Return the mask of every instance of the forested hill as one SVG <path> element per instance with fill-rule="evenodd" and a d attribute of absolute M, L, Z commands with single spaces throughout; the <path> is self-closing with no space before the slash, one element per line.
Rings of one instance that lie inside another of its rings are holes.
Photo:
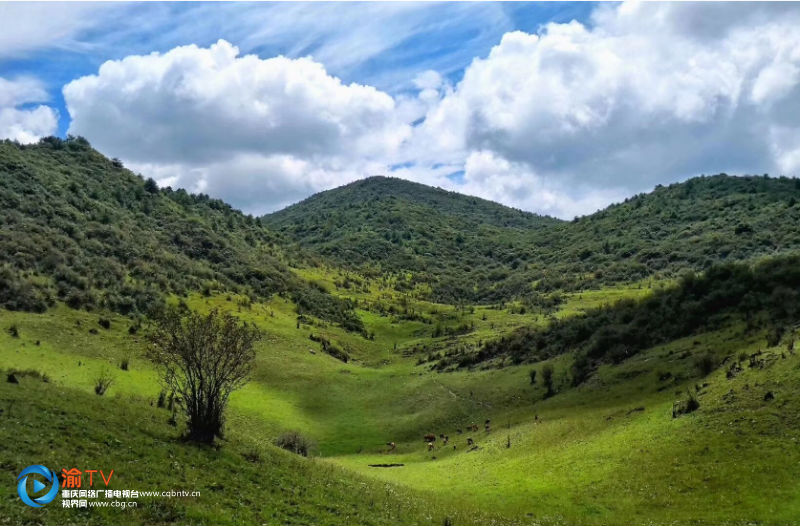
<path fill-rule="evenodd" d="M 791 178 L 716 176 L 696 178 L 639 195 L 586 217 L 567 222 L 531 215 L 489 202 L 391 178 L 371 178 L 323 193 L 264 218 L 265 222 L 302 248 L 336 264 L 382 272 L 411 271 L 411 279 L 398 281 L 398 287 L 408 287 L 419 281 L 432 284 L 432 299 L 451 302 L 490 302 L 537 296 L 535 291 L 576 290 L 651 277 L 674 277 L 686 269 L 701 270 L 715 263 L 794 251 L 800 248 L 800 182 Z"/>
<path fill-rule="evenodd" d="M 106 307 L 124 313 L 145 312 L 169 294 L 216 290 L 237 292 L 260 298 L 276 293 L 289 295 L 301 309 L 359 331 L 361 326 L 350 305 L 299 279 L 287 266 L 285 252 L 374 275 L 393 274 L 396 288 L 408 291 L 420 283 L 431 299 L 451 303 L 491 303 L 515 299 L 539 303 L 541 293 L 560 290 L 577 290 L 652 277 L 674 277 L 687 269 L 702 270 L 714 264 L 800 250 L 800 181 L 786 178 L 714 176 L 697 178 L 637 196 L 589 216 L 567 222 L 523 212 L 491 202 L 393 178 L 375 177 L 322 193 L 260 220 L 245 215 L 216 199 L 157 187 L 95 151 L 84 139 L 48 139 L 27 147 L 8 141 L 0 142 L 0 307 L 40 311 L 59 299 L 76 308 Z"/>
<path fill-rule="evenodd" d="M 465 273 L 477 278 L 476 287 L 484 293 L 508 276 L 509 271 L 523 270 L 518 256 L 530 234 L 556 226 L 562 221 L 513 209 L 493 202 L 395 178 L 371 177 L 314 196 L 262 219 L 266 224 L 321 260 L 341 266 L 382 274 L 387 272 L 412 271 L 410 281 L 398 280 L 398 287 L 410 287 L 417 283 L 430 283 L 434 285 L 436 299 L 443 301 L 473 300 L 472 283 L 463 291 Z M 518 283 L 507 282 L 508 290 L 488 293 L 497 297 L 503 297 L 513 293 Z M 457 277 L 458 284 L 447 282 L 450 276 Z"/>
<path fill-rule="evenodd" d="M 105 307 L 122 313 L 146 313 L 170 294 L 182 295 L 192 291 L 231 291 L 262 299 L 276 293 L 288 294 L 303 308 L 357 330 L 361 327 L 348 305 L 299 280 L 281 260 L 282 254 L 275 237 L 254 218 L 243 214 L 221 201 L 179 190 L 163 189 L 123 168 L 119 161 L 110 160 L 91 148 L 87 140 L 48 138 L 35 145 L 24 146 L 10 141 L 0 142 L 0 306 L 14 310 L 42 311 L 58 299 L 75 308 Z"/>

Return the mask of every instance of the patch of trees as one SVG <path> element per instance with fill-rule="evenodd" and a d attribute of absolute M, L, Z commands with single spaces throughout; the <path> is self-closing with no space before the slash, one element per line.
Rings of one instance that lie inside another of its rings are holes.
<path fill-rule="evenodd" d="M 576 352 L 576 358 L 572 370 L 573 383 L 582 383 L 599 363 L 618 363 L 647 348 L 704 331 L 719 328 L 733 321 L 743 321 L 749 330 L 767 330 L 768 334 L 782 335 L 786 329 L 800 321 L 800 256 L 792 255 L 768 259 L 754 265 L 735 263 L 711 266 L 704 274 L 686 273 L 675 287 L 661 290 L 642 300 L 625 300 L 590 311 L 583 315 L 553 321 L 547 328 L 523 328 L 505 337 L 485 343 L 478 352 L 451 358 L 452 362 L 465 367 L 501 357 L 508 357 L 511 363 L 536 362 L 567 352 Z M 706 375 L 714 365 L 700 357 L 697 366 Z"/>
<path fill-rule="evenodd" d="M 277 236 L 251 216 L 245 215 L 218 199 L 158 185 L 123 168 L 121 163 L 105 158 L 80 137 L 63 140 L 51 136 L 34 145 L 21 145 L 11 141 L 0 141 L 0 308 L 41 312 L 59 300 L 76 309 L 106 308 L 124 314 L 147 314 L 162 307 L 166 294 L 184 295 L 191 292 L 231 292 L 264 300 L 274 294 L 292 295 L 304 311 L 356 331 L 363 330 L 350 305 L 308 285 L 289 270 Z"/>
<path fill-rule="evenodd" d="M 348 353 L 339 347 L 332 343 L 326 338 L 312 333 L 309 337 L 311 340 L 319 343 L 322 351 L 331 356 L 343 362 L 347 363 L 350 357 Z"/>
<path fill-rule="evenodd" d="M 413 274 L 413 280 L 397 280 L 394 287 L 404 292 L 420 281 L 430 285 L 429 299 L 440 302 L 486 304 L 512 300 L 532 301 L 526 308 L 550 308 L 533 292 L 576 291 L 656 277 L 677 278 L 686 270 L 702 271 L 715 264 L 800 249 L 800 230 L 795 227 L 800 221 L 800 183 L 794 179 L 759 176 L 734 177 L 721 174 L 658 188 L 649 194 L 638 195 L 593 214 L 567 222 L 529 214 L 493 203 L 392 178 L 372 178 L 316 195 L 262 219 L 292 242 L 298 257 L 321 258 L 357 272 L 390 275 Z"/>

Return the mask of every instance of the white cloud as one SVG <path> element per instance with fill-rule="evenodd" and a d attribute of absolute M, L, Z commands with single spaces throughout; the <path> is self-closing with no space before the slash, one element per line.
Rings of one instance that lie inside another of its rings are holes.
<path fill-rule="evenodd" d="M 0 139 L 10 139 L 25 143 L 35 142 L 43 136 L 52 135 L 56 132 L 58 120 L 56 112 L 51 107 L 43 105 L 32 105 L 32 103 L 47 101 L 48 95 L 42 86 L 37 80 L 30 78 L 21 78 L 10 80 L 0 77 Z"/>
<path fill-rule="evenodd" d="M 430 110 L 418 138 L 430 150 L 460 151 L 469 161 L 477 151 L 520 167 L 517 178 L 535 187 L 542 180 L 568 189 L 578 184 L 593 187 L 600 198 L 576 201 L 584 213 L 624 189 L 629 193 L 704 172 L 757 172 L 797 169 L 797 133 L 800 128 L 800 10 L 796 7 L 744 9 L 736 5 L 640 4 L 603 6 L 595 12 L 592 27 L 576 23 L 547 25 L 541 33 L 508 32 L 486 58 L 474 60 L 455 89 Z M 558 208 L 545 193 L 531 204 L 538 210 Z M 513 202 L 520 189 L 510 188 L 496 197 L 505 202 Z M 574 213 L 568 200 L 559 215 Z M 486 186 L 498 185 L 496 179 L 487 179 Z M 503 167 L 495 163 L 495 172 L 504 173 Z"/>
<path fill-rule="evenodd" d="M 525 209 L 566 217 L 588 213 L 626 195 L 701 173 L 783 172 L 794 176 L 800 168 L 800 9 L 795 5 L 669 4 L 629 3 L 596 7 L 590 23 L 547 24 L 536 34 L 508 31 L 485 57 L 474 59 L 455 86 L 441 72 L 422 66 L 402 81 L 416 93 L 393 96 L 368 85 L 345 84 L 325 69 L 330 63 L 345 69 L 379 55 L 414 30 L 392 21 L 413 21 L 429 11 L 397 6 L 371 8 L 374 25 L 350 9 L 341 15 L 356 31 L 345 35 L 325 25 L 315 37 L 312 30 L 286 53 L 314 50 L 314 58 L 242 56 L 236 47 L 222 40 L 208 48 L 183 45 L 163 54 L 136 55 L 103 64 L 97 74 L 74 80 L 63 91 L 72 120 L 69 133 L 85 135 L 101 150 L 166 183 L 215 194 L 250 212 L 263 213 L 316 191 L 377 173 L 386 173 L 481 196 Z M 288 7 L 278 11 L 253 11 L 256 20 L 267 12 L 277 21 L 296 20 L 294 28 L 274 23 L 244 39 L 248 50 L 314 26 L 306 11 Z M 316 10 L 334 17 L 337 7 L 325 4 Z M 385 25 L 391 34 L 382 40 L 376 31 Z M 475 11 L 465 11 L 458 16 L 474 16 Z"/>
<path fill-rule="evenodd" d="M 0 58 L 25 55 L 36 50 L 56 47 L 65 48 L 74 48 L 80 45 L 76 38 L 79 33 L 96 25 L 102 13 L 109 10 L 110 6 L 98 3 L 21 2 L 2 2 L 0 6 Z"/>
<path fill-rule="evenodd" d="M 102 64 L 97 75 L 80 78 L 65 86 L 64 95 L 72 120 L 69 133 L 87 136 L 100 150 L 166 178 L 173 177 L 182 185 L 229 197 L 237 205 L 262 212 L 286 202 L 288 196 L 302 197 L 320 186 L 355 179 L 354 170 L 364 169 L 392 155 L 411 131 L 398 117 L 394 98 L 369 86 L 345 84 L 327 73 L 322 65 L 308 58 L 292 59 L 277 57 L 264 60 L 254 55 L 240 56 L 237 48 L 222 40 L 206 49 L 193 46 L 178 47 L 166 53 L 135 56 Z"/>

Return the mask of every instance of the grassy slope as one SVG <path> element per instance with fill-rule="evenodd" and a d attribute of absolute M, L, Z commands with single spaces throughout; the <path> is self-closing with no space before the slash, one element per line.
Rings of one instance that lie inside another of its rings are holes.
<path fill-rule="evenodd" d="M 604 367 L 590 383 L 574 391 L 566 387 L 567 356 L 554 361 L 561 394 L 544 401 L 542 385 L 530 386 L 526 375 L 531 366 L 441 374 L 416 365 L 418 355 L 406 353 L 417 343 L 430 340 L 431 325 L 359 311 L 376 340 L 370 341 L 319 321 L 297 328 L 292 304 L 280 298 L 248 308 L 237 307 L 236 296 L 192 297 L 190 305 L 201 310 L 215 306 L 231 309 L 265 327 L 270 337 L 259 346 L 254 381 L 233 397 L 228 427 L 231 441 L 220 454 L 234 456 L 254 446 L 271 459 L 276 453 L 268 444 L 282 429 L 297 428 L 320 442 L 319 452 L 330 459 L 314 466 L 328 466 L 331 461 L 366 476 L 423 491 L 427 500 L 418 509 L 434 509 L 432 516 L 460 514 L 462 522 L 479 519 L 472 506 L 511 519 L 599 523 L 695 520 L 732 523 L 750 520 L 779 524 L 798 514 L 798 450 L 796 442 L 800 402 L 791 382 L 798 369 L 798 358 L 788 353 L 767 369 L 749 369 L 732 381 L 719 370 L 702 382 L 695 377 L 693 357 L 710 349 L 721 357 L 763 346 L 763 341 L 744 341 L 733 331 L 705 335 L 648 351 L 615 368 Z M 136 421 L 151 422 L 167 445 L 162 454 L 175 447 L 176 430 L 163 424 L 169 414 L 149 406 L 160 390 L 154 372 L 139 358 L 142 343 L 127 334 L 127 319 L 112 316 L 112 329 L 91 336 L 87 329 L 97 326 L 97 316 L 61 307 L 41 315 L 0 312 L 0 368 L 36 369 L 49 375 L 52 383 L 41 388 L 61 390 L 87 403 L 80 419 L 100 427 L 103 403 L 142 415 Z M 461 317 L 475 320 L 477 331 L 454 340 L 469 340 L 522 323 L 544 323 L 543 316 L 480 308 Z M 697 382 L 710 384 L 700 393 L 701 411 L 675 420 L 670 416 L 671 403 Z M 311 332 L 325 335 L 348 350 L 354 359 L 347 365 L 324 354 L 307 336 Z M 493 433 L 477 432 L 478 451 L 465 452 L 464 436 L 457 437 L 455 429 L 492 418 Z M 419 438 L 426 432 L 448 433 L 458 449 L 437 450 L 433 461 Z M 598 304 L 601 293 L 572 295 L 557 315 L 566 315 Z M 105 366 L 115 372 L 115 383 L 104 399 L 91 394 L 94 376 Z M 295 500 L 312 523 L 321 520 L 324 497 L 304 496 Z M 122 426 L 119 419 L 112 434 L 122 442 L 138 443 L 143 431 Z M 15 462 L 3 464 L 10 473 L 41 453 L 14 447 Z M 362 510 L 366 522 L 380 518 L 379 509 L 399 506 L 393 502 Z M 454 308 L 415 301 L 414 308 L 450 312 Z M 394 517 L 413 523 L 417 512 L 403 507 Z M 374 469 L 367 463 L 404 462 L 404 468 Z M 390 293 L 373 283 L 362 300 Z M 644 294 L 647 289 L 609 291 L 608 297 Z M 133 356 L 130 372 L 115 368 L 123 356 Z M 44 419 L 28 418 L 14 425 L 44 427 Z M 215 515 L 191 506 L 180 517 Z M 656 374 L 668 371 L 681 380 L 658 383 Z M 389 455 L 382 452 L 386 441 L 398 442 L 397 452 Z M 230 495 L 212 498 L 221 514 Z M 47 458 L 66 459 L 73 444 Z M 14 339 L 4 329 L 14 323 L 22 336 Z M 0 516 L 19 512 L 13 499 Z M 775 402 L 762 401 L 767 389 L 777 393 Z M 154 480 L 143 471 L 137 480 L 146 486 Z M 355 484 L 349 475 L 337 475 L 346 487 Z M 75 419 L 62 422 L 63 429 L 76 429 Z M 101 451 L 92 449 L 85 458 L 103 458 Z M 263 508 L 285 506 L 278 497 Z M 731 403 L 722 398 L 732 388 L 736 396 Z M 200 454 L 189 446 L 179 446 L 188 455 Z M 534 413 L 544 420 L 540 425 L 532 422 Z M 17 399 L 12 389 L 3 401 Z M 27 395 L 13 404 L 32 402 Z M 158 454 L 148 464 L 161 464 Z M 645 411 L 626 413 L 641 405 Z"/>
<path fill-rule="evenodd" d="M 0 450 L 0 470 L 7 481 L 0 489 L 0 524 L 213 524 L 429 524 L 449 516 L 464 523 L 483 519 L 477 512 L 467 517 L 415 491 L 367 479 L 317 459 L 304 459 L 249 438 L 244 433 L 233 433 L 221 448 L 201 447 L 177 441 L 175 429 L 165 423 L 166 411 L 137 401 L 113 397 L 101 397 L 22 375 L 19 384 L 0 383 L 0 406 L 3 410 L 0 441 L 7 446 Z M 13 482 L 19 470 L 32 463 L 41 463 L 55 469 L 74 467 L 115 470 L 109 487 L 117 489 L 200 491 L 200 497 L 172 498 L 141 497 L 137 508 L 124 509 L 63 510 L 59 499 L 39 510 L 22 505 L 16 495 Z"/>

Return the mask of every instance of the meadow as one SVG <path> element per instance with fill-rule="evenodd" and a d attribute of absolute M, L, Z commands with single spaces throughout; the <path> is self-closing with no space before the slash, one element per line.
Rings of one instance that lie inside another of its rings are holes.
<path fill-rule="evenodd" d="M 1 466 L 10 478 L 27 464 L 82 465 L 90 463 L 114 468 L 125 487 L 201 489 L 199 499 L 144 501 L 134 510 L 33 510 L 21 505 L 8 484 L 0 497 L 0 516 L 4 523 L 186 523 L 353 524 L 621 524 L 788 524 L 800 516 L 800 400 L 795 389 L 800 360 L 786 341 L 767 349 L 766 336 L 737 324 L 649 349 L 617 365 L 604 365 L 585 383 L 574 388 L 569 379 L 570 355 L 552 358 L 556 395 L 547 397 L 541 378 L 531 385 L 530 372 L 546 364 L 496 365 L 439 373 L 434 356 L 460 346 L 470 346 L 522 326 L 546 326 L 552 318 L 567 318 L 620 299 L 646 297 L 652 290 L 647 283 L 567 294 L 554 312 L 524 311 L 514 302 L 483 307 L 434 304 L 415 292 L 399 292 L 386 281 L 363 278 L 359 287 L 340 286 L 347 273 L 321 267 L 297 269 L 299 275 L 324 287 L 332 295 L 354 300 L 367 337 L 309 315 L 299 316 L 292 300 L 278 296 L 262 303 L 226 293 L 171 298 L 201 312 L 218 307 L 259 325 L 267 336 L 258 344 L 252 380 L 232 397 L 224 439 L 212 448 L 181 442 L 181 424 L 170 425 L 171 412 L 156 403 L 162 388 L 154 369 L 144 357 L 146 324 L 114 313 L 77 311 L 60 304 L 41 314 L 0 311 L 0 366 L 6 375 L 14 371 L 19 383 L 3 382 L 0 399 Z M 275 448 L 273 440 L 286 430 L 297 430 L 317 443 L 308 459 Z M 673 418 L 673 404 L 692 395 L 700 402 L 699 410 Z M 428 451 L 423 434 L 448 434 L 449 443 Z M 347 353 L 347 363 L 323 352 L 320 337 Z M 95 380 L 104 373 L 114 380 L 104 396 L 94 394 Z M 719 367 L 707 372 L 698 368 L 698 357 L 713 354 Z M 739 364 L 741 371 L 729 378 L 731 364 Z M 111 321 L 108 330 L 99 324 L 100 317 Z M 370 464 L 403 464 L 390 469 Z"/>

